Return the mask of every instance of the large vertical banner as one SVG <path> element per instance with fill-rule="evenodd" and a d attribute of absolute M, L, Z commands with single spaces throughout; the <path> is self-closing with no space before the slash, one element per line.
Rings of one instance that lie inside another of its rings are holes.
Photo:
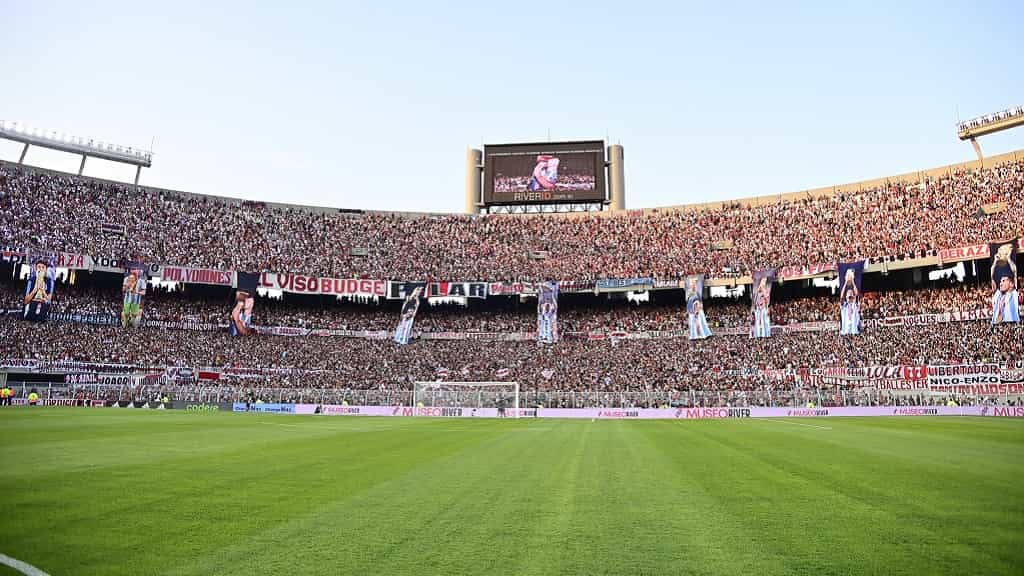
<path fill-rule="evenodd" d="M 557 282 L 550 281 L 537 284 L 538 301 L 537 341 L 543 343 L 555 343 L 559 340 L 558 323 L 558 302 L 559 286 Z"/>
<path fill-rule="evenodd" d="M 1019 307 L 1017 288 L 1017 270 L 1016 259 L 1018 247 L 1018 239 L 1013 241 L 990 244 L 989 248 L 992 255 L 991 278 L 993 292 L 992 301 L 992 325 L 1020 322 Z"/>
<path fill-rule="evenodd" d="M 840 335 L 859 335 L 861 330 L 861 321 L 860 306 L 862 295 L 862 280 L 865 261 L 845 263 L 838 263 L 840 307 Z"/>
<path fill-rule="evenodd" d="M 23 303 L 23 318 L 28 320 L 41 322 L 47 319 L 54 291 L 56 272 L 51 258 L 37 258 L 33 264 L 28 275 Z"/>
<path fill-rule="evenodd" d="M 771 337 L 771 328 L 770 307 L 772 286 L 776 277 L 776 271 L 772 269 L 753 272 L 751 311 L 752 316 L 751 337 L 756 338 L 766 338 Z"/>
<path fill-rule="evenodd" d="M 121 323 L 123 327 L 138 327 L 142 316 L 143 301 L 145 297 L 147 282 L 147 268 L 143 263 L 136 261 L 131 261 L 126 264 L 122 286 L 122 294 L 123 300 L 121 316 Z"/>
<path fill-rule="evenodd" d="M 229 320 L 229 333 L 233 336 L 241 336 L 253 333 L 252 327 L 255 298 L 260 277 L 260 273 L 237 272 L 236 289 L 233 308 Z"/>
<path fill-rule="evenodd" d="M 420 302 L 420 297 L 423 292 L 423 287 L 417 286 L 405 297 L 401 311 L 401 316 L 399 324 L 395 331 L 394 340 L 397 344 L 402 345 L 408 344 L 412 334 L 413 326 Z"/>
<path fill-rule="evenodd" d="M 707 323 L 703 309 L 702 297 L 704 286 L 704 275 L 692 275 L 685 278 L 685 287 L 690 340 L 707 338 L 712 335 L 711 331 Z"/>

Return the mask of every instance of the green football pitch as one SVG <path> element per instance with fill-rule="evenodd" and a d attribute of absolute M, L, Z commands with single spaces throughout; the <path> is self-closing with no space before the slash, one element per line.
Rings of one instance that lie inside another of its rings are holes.
<path fill-rule="evenodd" d="M 99 409 L 0 408 L 0 551 L 56 576 L 67 574 L 323 574 L 757 574 L 985 574 L 1024 574 L 1024 420 L 942 417 L 696 421 L 484 420 L 301 416 Z"/>

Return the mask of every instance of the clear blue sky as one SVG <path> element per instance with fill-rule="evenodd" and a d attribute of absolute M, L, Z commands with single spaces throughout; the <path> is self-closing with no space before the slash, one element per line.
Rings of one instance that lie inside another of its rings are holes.
<path fill-rule="evenodd" d="M 778 193 L 865 179 L 971 159 L 974 151 L 955 137 L 955 109 L 965 119 L 1024 103 L 1020 56 L 1024 51 L 1024 2 L 808 2 L 799 4 L 592 2 L 424 2 L 308 3 L 210 2 L 57 2 L 0 0 L 1 118 L 127 145 L 156 145 L 154 167 L 143 174 L 144 184 L 206 193 L 344 207 L 436 211 L 462 210 L 464 149 L 490 142 L 603 138 L 626 146 L 627 207 L 645 207 Z M 1024 128 L 982 140 L 986 154 L 1024 148 Z M 30 150 L 29 162 L 66 170 L 78 169 L 76 157 Z M 130 180 L 133 169 L 93 160 L 86 174 Z M 0 141 L 0 158 L 16 159 L 19 147 Z"/>

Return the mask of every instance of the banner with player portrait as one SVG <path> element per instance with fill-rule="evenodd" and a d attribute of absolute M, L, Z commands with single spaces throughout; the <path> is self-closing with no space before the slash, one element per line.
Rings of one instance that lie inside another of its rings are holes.
<path fill-rule="evenodd" d="M 858 335 L 861 331 L 861 320 L 860 307 L 862 295 L 862 280 L 865 261 L 838 263 L 838 273 L 840 304 L 840 335 Z"/>
<path fill-rule="evenodd" d="M 771 337 L 771 324 L 770 313 L 771 291 L 777 274 L 774 269 L 753 272 L 752 276 L 751 309 L 752 318 L 751 333 L 751 338 L 766 338 Z"/>
<path fill-rule="evenodd" d="M 412 334 L 413 326 L 423 292 L 424 286 L 415 286 L 409 294 L 405 296 L 401 311 L 400 323 L 396 329 L 394 337 L 395 342 L 400 345 L 404 345 L 408 344 Z"/>
<path fill-rule="evenodd" d="M 993 291 L 992 302 L 992 324 L 997 325 L 1005 323 L 1019 323 L 1020 319 L 1017 286 L 1017 268 L 1016 259 L 1018 248 L 1018 240 L 989 244 L 989 251 L 992 256 L 991 273 L 991 286 Z"/>
<path fill-rule="evenodd" d="M 128 261 L 125 265 L 122 287 L 122 301 L 121 324 L 123 328 L 138 327 L 141 321 L 144 301 L 148 279 L 147 268 L 145 264 L 137 261 Z"/>
<path fill-rule="evenodd" d="M 558 321 L 558 305 L 559 283 L 551 281 L 537 284 L 538 303 L 537 342 L 552 344 L 559 340 Z"/>
<path fill-rule="evenodd" d="M 236 279 L 236 288 L 233 307 L 229 319 L 229 333 L 233 336 L 242 336 L 254 333 L 253 322 L 253 315 L 255 300 L 260 279 L 260 273 L 237 272 Z"/>
<path fill-rule="evenodd" d="M 23 302 L 23 318 L 32 321 L 41 322 L 47 320 L 55 286 L 56 272 L 52 258 L 41 257 L 35 259 L 31 265 L 26 282 L 26 287 Z"/>
<path fill-rule="evenodd" d="M 690 340 L 703 339 L 712 335 L 711 331 L 707 323 L 703 309 L 702 297 L 704 286 L 704 275 L 690 275 L 685 278 L 685 289 L 689 331 L 688 336 Z"/>

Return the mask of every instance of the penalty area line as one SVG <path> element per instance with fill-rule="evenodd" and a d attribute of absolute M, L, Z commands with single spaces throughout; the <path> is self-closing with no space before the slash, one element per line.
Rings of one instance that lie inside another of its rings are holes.
<path fill-rule="evenodd" d="M 10 567 L 10 568 L 27 576 L 49 576 L 49 574 L 31 565 L 0 553 L 0 564 Z"/>
<path fill-rule="evenodd" d="M 774 419 L 768 418 L 766 419 L 759 419 L 760 421 L 767 422 L 773 422 L 789 424 L 793 425 L 825 430 L 832 430 L 832 428 L 830 427 L 821 426 L 789 421 L 790 420 Z"/>

